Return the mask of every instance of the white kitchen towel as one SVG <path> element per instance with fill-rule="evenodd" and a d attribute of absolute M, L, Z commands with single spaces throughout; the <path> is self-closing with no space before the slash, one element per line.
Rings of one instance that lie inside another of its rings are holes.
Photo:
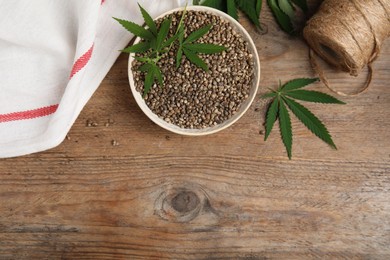
<path fill-rule="evenodd" d="M 139 3 L 154 16 L 183 4 L 184 0 L 163 0 L 159 1 L 143 0 L 27 0 L 0 0 L 0 158 L 19 156 L 53 148 L 62 142 L 82 109 L 95 91 L 119 55 L 118 50 L 123 49 L 133 37 L 111 17 L 116 17 L 142 24 L 142 19 L 137 3 Z"/>

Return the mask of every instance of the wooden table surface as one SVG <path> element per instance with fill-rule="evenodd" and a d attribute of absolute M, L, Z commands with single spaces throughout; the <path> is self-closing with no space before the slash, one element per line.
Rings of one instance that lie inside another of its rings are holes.
<path fill-rule="evenodd" d="M 306 104 L 327 126 L 339 149 L 333 150 L 313 135 L 297 119 L 293 118 L 293 160 L 288 160 L 276 126 L 267 143 L 263 141 L 262 132 L 267 101 L 259 99 L 267 88 L 277 86 L 279 79 L 286 81 L 294 78 L 314 76 L 308 61 L 308 48 L 301 38 L 292 38 L 280 31 L 268 9 L 264 6 L 262 22 L 268 26 L 268 33 L 260 35 L 246 20 L 242 22 L 255 40 L 261 59 L 262 78 L 258 96 L 246 115 L 230 128 L 214 135 L 202 137 L 186 137 L 173 134 L 152 123 L 136 105 L 129 88 L 127 74 L 127 55 L 121 55 L 72 128 L 66 140 L 55 149 L 23 157 L 0 160 L 0 259 L 269 259 L 390 259 L 390 107 L 390 39 L 384 45 L 380 57 L 375 64 L 374 80 L 368 92 L 357 97 L 341 98 L 347 105 Z M 356 79 L 327 69 L 330 79 L 337 88 L 347 90 L 358 89 L 366 73 Z M 311 88 L 330 93 L 320 82 Z"/>

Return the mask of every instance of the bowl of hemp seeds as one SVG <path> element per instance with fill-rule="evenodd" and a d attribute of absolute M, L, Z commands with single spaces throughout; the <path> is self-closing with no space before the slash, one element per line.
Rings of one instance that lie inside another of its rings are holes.
<path fill-rule="evenodd" d="M 212 8 L 201 6 L 192 6 L 184 8 L 177 8 L 161 15 L 154 20 L 156 26 L 154 30 L 156 36 L 166 33 L 166 41 L 157 40 L 157 44 L 151 40 L 153 46 L 165 46 L 161 53 L 155 54 L 152 49 L 145 53 L 136 53 L 129 56 L 129 82 L 134 98 L 141 109 L 153 122 L 169 131 L 183 135 L 199 136 L 215 133 L 230 126 L 243 116 L 250 106 L 256 95 L 260 80 L 260 63 L 255 45 L 249 34 L 237 21 L 221 11 Z M 138 36 L 133 44 L 142 47 L 145 40 Z M 155 58 L 155 65 L 147 65 L 151 57 Z"/>

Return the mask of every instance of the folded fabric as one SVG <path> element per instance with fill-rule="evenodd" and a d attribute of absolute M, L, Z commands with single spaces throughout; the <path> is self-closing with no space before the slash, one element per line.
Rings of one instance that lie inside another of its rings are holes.
<path fill-rule="evenodd" d="M 9 1 L 1 0 L 0 5 L 0 158 L 18 156 L 45 150 L 56 146 L 62 142 L 82 109 L 95 91 L 119 55 L 118 50 L 123 49 L 133 37 L 112 18 L 114 16 L 141 24 L 143 20 L 138 7 L 138 2 L 154 16 L 183 4 L 181 0 L 164 0 L 160 1 L 140 0 L 68 0 L 64 1 L 42 0 L 15 0 Z"/>

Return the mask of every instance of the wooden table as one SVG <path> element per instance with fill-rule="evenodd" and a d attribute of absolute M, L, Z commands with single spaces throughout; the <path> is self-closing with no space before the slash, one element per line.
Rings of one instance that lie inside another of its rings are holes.
<path fill-rule="evenodd" d="M 127 76 L 127 55 L 121 55 L 95 94 L 80 115 L 65 141 L 57 148 L 33 155 L 0 161 L 0 259 L 269 259 L 311 259 L 315 258 L 360 259 L 390 259 L 390 120 L 390 41 L 386 41 L 375 67 L 375 76 L 371 87 L 367 93 L 353 98 L 342 98 L 348 105 L 306 104 L 328 127 L 339 149 L 335 151 L 314 136 L 294 117 L 293 122 L 294 139 L 293 159 L 289 162 L 276 127 L 267 142 L 263 141 L 262 132 L 267 101 L 259 99 L 268 87 L 276 87 L 279 79 L 286 81 L 293 78 L 314 76 L 308 61 L 308 49 L 302 38 L 292 38 L 280 31 L 266 6 L 263 11 L 263 23 L 268 26 L 268 34 L 261 35 L 244 19 L 243 23 L 255 40 L 262 60 L 261 88 L 255 102 L 245 116 L 227 130 L 207 137 L 185 137 L 170 133 L 152 123 L 136 105 L 129 88 Z M 364 80 L 364 73 L 357 79 L 328 70 L 331 82 L 340 89 L 352 90 Z M 311 88 L 330 93 L 320 82 Z"/>

